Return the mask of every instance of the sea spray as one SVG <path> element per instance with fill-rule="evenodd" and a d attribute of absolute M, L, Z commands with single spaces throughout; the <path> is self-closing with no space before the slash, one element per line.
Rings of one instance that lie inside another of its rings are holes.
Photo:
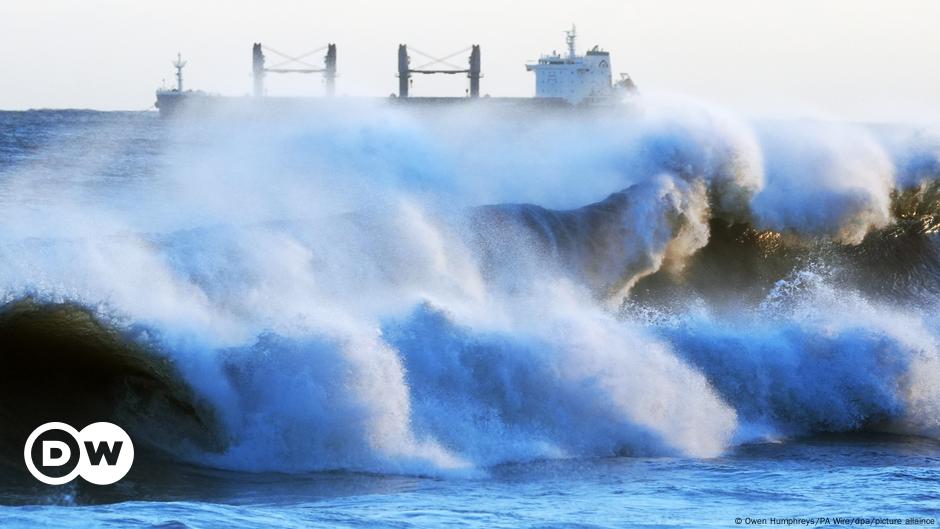
<path fill-rule="evenodd" d="M 70 302 L 171 370 L 197 410 L 212 410 L 201 423 L 215 443 L 175 445 L 141 431 L 145 441 L 175 458 L 221 468 L 290 471 L 336 469 L 425 474 L 463 473 L 501 463 L 534 459 L 623 455 L 717 456 L 743 440 L 823 432 L 894 431 L 937 435 L 937 330 L 931 320 L 940 274 L 935 226 L 938 151 L 927 132 L 885 133 L 873 127 L 811 123 L 746 123 L 710 109 L 638 100 L 633 110 L 600 117 L 542 116 L 521 124 L 484 113 L 447 111 L 436 117 L 380 107 L 244 122 L 238 117 L 144 125 L 161 136 L 147 175 L 124 175 L 115 159 L 140 143 L 120 143 L 129 131 L 95 126 L 68 140 L 49 139 L 38 156 L 3 165 L 0 197 L 6 213 L 0 223 L 0 287 L 9 308 L 27 299 L 44 306 Z M 61 164 L 61 148 L 101 153 L 99 162 L 74 168 Z M 911 251 L 887 272 L 881 259 L 898 241 Z M 160 426 L 173 432 L 177 425 L 161 416 Z"/>

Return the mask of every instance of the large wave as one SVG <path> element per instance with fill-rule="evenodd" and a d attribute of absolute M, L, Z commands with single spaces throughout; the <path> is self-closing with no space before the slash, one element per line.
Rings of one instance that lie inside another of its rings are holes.
<path fill-rule="evenodd" d="M 504 462 L 541 458 L 646 455 L 717 456 L 740 442 L 821 432 L 873 430 L 940 436 L 940 331 L 933 319 L 940 290 L 940 139 L 923 130 L 811 122 L 742 122 L 710 108 L 642 101 L 605 115 L 494 116 L 480 109 L 411 114 L 405 109 L 366 107 L 275 119 L 224 118 L 170 123 L 108 121 L 41 145 L 40 154 L 3 168 L 0 238 L 2 408 L 6 453 L 17 455 L 17 435 L 50 418 L 80 423 L 96 416 L 125 424 L 137 443 L 160 456 L 231 469 L 298 471 L 337 469 L 414 473 L 470 472 Z M 85 153 L 64 164 L 61 152 Z"/>

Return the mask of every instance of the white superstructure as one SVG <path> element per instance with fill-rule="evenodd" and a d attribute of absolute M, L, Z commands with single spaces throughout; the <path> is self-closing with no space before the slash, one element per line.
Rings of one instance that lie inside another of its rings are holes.
<path fill-rule="evenodd" d="M 601 50 L 596 46 L 582 56 L 577 55 L 575 43 L 576 39 L 576 31 L 574 25 L 570 31 L 566 31 L 567 55 L 562 56 L 556 52 L 541 57 L 536 64 L 526 64 L 527 71 L 534 71 L 536 76 L 536 97 L 553 98 L 562 98 L 574 105 L 586 100 L 605 99 L 614 96 L 616 91 L 613 85 L 609 52 Z"/>

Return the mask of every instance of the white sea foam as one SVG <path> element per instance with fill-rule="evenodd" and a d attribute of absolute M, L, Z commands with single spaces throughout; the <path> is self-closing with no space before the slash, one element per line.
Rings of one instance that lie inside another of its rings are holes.
<path fill-rule="evenodd" d="M 891 192 L 935 180 L 936 149 L 881 136 L 865 127 L 811 123 L 749 125 L 713 110 L 639 101 L 632 113 L 594 120 L 540 118 L 521 125 L 481 113 L 420 118 L 400 110 L 365 108 L 348 113 L 275 120 L 167 124 L 170 140 L 153 162 L 157 174 L 102 182 L 92 169 L 65 167 L 52 155 L 10 170 L 3 181 L 4 215 L 0 223 L 0 283 L 5 301 L 29 296 L 96 307 L 119 329 L 146 329 L 146 341 L 177 365 L 186 381 L 218 411 L 229 447 L 221 454 L 184 454 L 209 465 L 253 470 L 352 469 L 428 473 L 466 471 L 502 462 L 541 458 L 639 454 L 718 455 L 738 441 L 785 433 L 846 430 L 884 423 L 897 430 L 936 434 L 940 403 L 937 331 L 916 307 L 901 310 L 815 279 L 796 300 L 791 276 L 759 307 L 744 307 L 730 319 L 691 309 L 655 323 L 611 312 L 641 279 L 665 268 L 676 273 L 709 243 L 709 221 L 744 222 L 803 238 L 858 244 L 868 232 L 892 224 Z M 83 174 L 91 181 L 88 190 L 74 193 Z M 83 149 L 101 148 L 92 135 Z"/>

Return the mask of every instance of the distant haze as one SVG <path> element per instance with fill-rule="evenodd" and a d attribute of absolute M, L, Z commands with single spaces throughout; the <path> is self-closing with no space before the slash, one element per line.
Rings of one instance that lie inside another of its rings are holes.
<path fill-rule="evenodd" d="M 446 2 L 425 0 L 375 1 L 228 0 L 137 2 L 124 0 L 4 0 L 0 5 L 0 109 L 63 107 L 141 110 L 152 106 L 154 88 L 174 82 L 171 61 L 179 50 L 189 62 L 185 72 L 187 87 L 230 95 L 246 94 L 250 89 L 250 47 L 256 41 L 295 55 L 334 41 L 338 47 L 338 94 L 384 96 L 396 91 L 396 48 L 400 42 L 441 57 L 478 42 L 482 47 L 484 77 L 481 90 L 492 95 L 532 95 L 534 82 L 523 66 L 543 53 L 564 49 L 564 29 L 577 22 L 580 51 L 597 44 L 611 52 L 614 72 L 628 71 L 644 93 L 678 94 L 712 102 L 747 116 L 800 116 L 866 121 L 940 121 L 940 2 L 929 0 L 868 1 L 850 0 L 784 0 L 654 1 L 590 0 L 559 2 L 524 0 Z M 320 95 L 324 89 L 318 76 L 271 76 L 267 91 L 272 95 Z M 415 78 L 414 95 L 463 95 L 467 82 L 465 76 L 424 76 Z M 307 59 L 319 64 L 322 52 Z M 450 61 L 464 64 L 465 56 Z"/>

